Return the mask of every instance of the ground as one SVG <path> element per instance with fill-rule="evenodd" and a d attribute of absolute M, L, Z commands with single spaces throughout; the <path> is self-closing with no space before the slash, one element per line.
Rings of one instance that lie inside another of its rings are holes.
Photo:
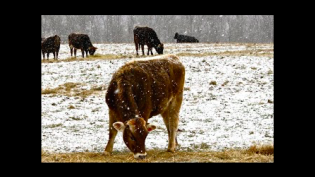
<path fill-rule="evenodd" d="M 273 144 L 274 140 L 274 67 L 273 44 L 215 44 L 211 43 L 181 44 L 165 43 L 164 54 L 177 54 L 186 69 L 186 74 L 184 90 L 184 99 L 180 113 L 179 128 L 183 131 L 178 134 L 179 151 L 189 152 L 194 151 L 202 152 L 215 151 L 222 151 L 228 149 L 244 149 L 256 144 Z M 68 45 L 61 45 L 60 57 L 59 61 L 53 61 L 53 59 L 42 61 L 42 111 L 41 115 L 42 131 L 42 150 L 48 153 L 75 153 L 84 152 L 99 153 L 103 152 L 108 139 L 108 108 L 105 102 L 105 93 L 114 72 L 125 63 L 136 58 L 134 44 L 94 44 L 99 48 L 96 52 L 97 57 L 87 60 L 82 60 L 80 50 L 76 60 L 70 60 L 70 50 Z M 146 149 L 166 150 L 168 142 L 166 129 L 161 116 L 156 116 L 148 120 L 159 127 L 151 132 L 146 139 Z M 114 151 L 128 151 L 127 147 L 123 144 L 121 133 L 115 139 Z M 115 56 L 113 60 L 110 56 Z"/>

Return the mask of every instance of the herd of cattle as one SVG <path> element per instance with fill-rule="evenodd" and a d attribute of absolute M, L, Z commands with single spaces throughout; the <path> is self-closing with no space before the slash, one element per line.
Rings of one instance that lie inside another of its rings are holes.
<path fill-rule="evenodd" d="M 133 31 L 134 35 L 134 41 L 137 55 L 139 56 L 138 51 L 141 46 L 143 56 L 144 54 L 144 45 L 147 45 L 148 49 L 147 55 L 153 55 L 152 48 L 154 48 L 158 54 L 163 54 L 164 46 L 160 41 L 156 33 L 152 28 L 146 27 L 142 27 L 136 26 Z M 70 49 L 71 57 L 72 57 L 74 51 L 74 57 L 76 57 L 76 53 L 77 49 L 81 49 L 82 54 L 83 59 L 85 54 L 87 58 L 88 54 L 93 55 L 97 48 L 93 46 L 93 45 L 88 35 L 82 34 L 71 33 L 68 37 L 68 41 Z M 46 38 L 41 38 L 41 49 L 44 60 L 47 53 L 47 59 L 49 59 L 49 53 L 53 53 L 54 59 L 58 59 L 58 55 L 60 47 L 60 41 L 61 43 L 60 36 L 57 35 Z M 191 42 L 191 43 L 200 42 L 194 37 L 193 37 L 176 33 L 174 39 L 176 39 L 178 43 L 182 43 Z"/>
<path fill-rule="evenodd" d="M 145 141 L 148 134 L 156 128 L 156 126 L 148 123 L 148 119 L 152 117 L 161 114 L 168 133 L 168 146 L 167 151 L 174 153 L 178 146 L 177 137 L 179 117 L 179 113 L 182 103 L 185 78 L 185 68 L 177 56 L 169 54 L 150 58 L 129 61 L 115 72 L 109 84 L 106 94 L 106 100 L 109 110 L 109 138 L 104 151 L 104 155 L 110 155 L 113 150 L 114 141 L 118 131 L 123 133 L 123 140 L 125 144 L 138 160 L 146 157 Z M 148 50 L 147 55 L 153 55 L 152 48 L 155 48 L 158 54 L 163 54 L 164 47 L 158 38 L 156 33 L 152 28 L 146 27 L 135 27 L 134 31 L 134 40 L 137 54 L 140 47 L 142 48 L 142 53 L 144 56 L 144 45 L 148 45 Z M 81 49 L 83 58 L 85 52 L 86 56 L 94 54 L 97 48 L 93 46 L 88 35 L 71 33 L 68 37 L 70 51 L 76 58 L 76 50 Z M 56 35 L 45 39 L 42 38 L 41 48 L 44 59 L 47 52 L 47 59 L 52 52 L 57 60 L 60 47 L 60 37 Z M 186 36 L 176 33 L 174 38 L 179 42 L 200 42 L 193 37 Z"/>

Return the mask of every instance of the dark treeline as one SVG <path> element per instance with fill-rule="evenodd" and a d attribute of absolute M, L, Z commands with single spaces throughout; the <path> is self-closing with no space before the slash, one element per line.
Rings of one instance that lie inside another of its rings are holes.
<path fill-rule="evenodd" d="M 73 32 L 84 33 L 89 35 L 93 43 L 129 43 L 133 42 L 133 29 L 135 25 L 143 26 L 147 26 L 152 28 L 156 31 L 159 38 L 163 43 L 170 43 L 175 42 L 174 36 L 176 32 L 182 34 L 196 37 L 201 42 L 230 42 L 265 43 L 273 43 L 274 39 L 274 15 L 78 15 L 41 15 L 41 37 L 48 37 L 56 34 L 60 36 L 63 43 L 67 43 L 67 36 Z"/>

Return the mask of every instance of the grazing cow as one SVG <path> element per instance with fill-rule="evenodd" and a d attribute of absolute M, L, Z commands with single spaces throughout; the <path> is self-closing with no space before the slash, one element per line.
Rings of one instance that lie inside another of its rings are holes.
<path fill-rule="evenodd" d="M 175 35 L 174 39 L 177 39 L 177 43 L 186 43 L 184 42 L 191 43 L 198 43 L 199 41 L 194 37 L 189 36 L 185 35 L 181 35 L 177 33 L 175 33 Z"/>
<path fill-rule="evenodd" d="M 54 59 L 58 59 L 58 57 L 60 46 L 60 41 L 61 41 L 59 36 L 57 35 L 53 36 L 47 38 L 43 40 L 43 37 L 42 40 L 41 45 L 41 49 L 43 57 L 44 60 L 45 58 L 45 53 L 47 53 L 47 59 L 49 59 L 49 53 L 53 53 L 54 57 Z"/>
<path fill-rule="evenodd" d="M 105 149 L 105 155 L 110 155 L 113 149 L 114 141 L 118 131 L 123 132 L 123 141 L 129 149 L 134 154 L 134 158 L 145 158 L 146 154 L 145 145 L 145 140 L 149 132 L 155 129 L 156 126 L 148 123 L 148 119 L 159 114 L 162 116 L 168 132 L 168 152 L 175 152 L 176 146 L 178 145 L 176 136 L 177 136 L 179 113 L 183 97 L 183 91 L 185 76 L 185 69 L 176 55 L 164 55 L 143 59 L 130 61 L 123 66 L 119 68 L 113 76 L 108 88 L 106 95 L 106 102 L 109 108 L 109 139 Z"/>
<path fill-rule="evenodd" d="M 73 50 L 74 48 L 74 55 L 76 58 L 76 53 L 77 49 L 81 49 L 82 55 L 83 59 L 84 57 L 84 52 L 86 53 L 86 57 L 88 57 L 88 51 L 90 55 L 94 55 L 95 52 L 97 48 L 93 46 L 88 35 L 84 34 L 79 34 L 71 33 L 68 37 L 69 44 L 71 56 L 72 58 Z"/>
<path fill-rule="evenodd" d="M 134 39 L 136 50 L 137 56 L 138 54 L 138 49 L 141 45 L 143 56 L 144 54 L 144 45 L 146 45 L 148 46 L 148 50 L 147 54 L 148 56 L 150 51 L 151 51 L 151 55 L 153 55 L 152 48 L 152 46 L 156 50 L 158 54 L 163 54 L 164 46 L 160 41 L 157 36 L 156 32 L 151 28 L 147 27 L 142 27 L 136 26 L 133 31 L 134 33 Z"/>

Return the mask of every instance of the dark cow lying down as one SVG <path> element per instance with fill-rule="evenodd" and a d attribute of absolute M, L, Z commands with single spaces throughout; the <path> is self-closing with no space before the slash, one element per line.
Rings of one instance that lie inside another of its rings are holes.
<path fill-rule="evenodd" d="M 42 56 L 43 54 L 43 59 L 45 59 L 45 53 L 47 53 L 47 59 L 49 59 L 49 53 L 53 53 L 54 57 L 54 59 L 58 59 L 58 57 L 60 46 L 60 41 L 61 41 L 59 36 L 58 35 L 54 35 L 56 36 L 52 36 L 47 38 L 46 39 L 42 38 L 41 46 Z"/>
<path fill-rule="evenodd" d="M 152 28 L 146 27 L 142 27 L 136 26 L 133 31 L 134 33 L 134 39 L 136 50 L 137 56 L 138 54 L 138 48 L 142 47 L 142 52 L 144 56 L 144 45 L 146 45 L 148 46 L 148 50 L 147 54 L 148 56 L 150 51 L 153 56 L 152 47 L 156 50 L 158 54 L 163 54 L 164 45 L 162 44 L 158 38 L 156 33 Z"/>
<path fill-rule="evenodd" d="M 176 33 L 174 37 L 174 39 L 177 39 L 177 43 L 186 43 L 184 42 L 191 43 L 198 43 L 199 41 L 194 37 L 189 36 L 185 35 L 181 35 L 177 33 Z"/>
<path fill-rule="evenodd" d="M 149 124 L 148 119 L 159 114 L 163 117 L 164 122 L 168 131 L 168 151 L 174 152 L 178 144 L 176 136 L 178 127 L 179 113 L 183 97 L 183 91 L 185 76 L 185 69 L 176 55 L 164 55 L 145 59 L 134 60 L 119 68 L 113 76 L 106 94 L 106 102 L 109 108 L 109 139 L 104 152 L 108 156 L 112 151 L 115 138 L 118 130 L 123 132 L 123 141 L 133 154 L 135 158 L 144 158 L 146 155 L 145 140 L 149 132 L 154 130 L 156 126 Z"/>
<path fill-rule="evenodd" d="M 71 56 L 72 58 L 73 50 L 74 48 L 74 55 L 76 58 L 76 53 L 77 49 L 81 49 L 82 55 L 83 59 L 84 57 L 84 52 L 86 53 L 86 57 L 88 57 L 88 51 L 90 55 L 94 55 L 95 52 L 97 48 L 93 46 L 88 35 L 84 34 L 77 34 L 73 33 L 68 36 L 68 38 L 69 44 Z"/>

